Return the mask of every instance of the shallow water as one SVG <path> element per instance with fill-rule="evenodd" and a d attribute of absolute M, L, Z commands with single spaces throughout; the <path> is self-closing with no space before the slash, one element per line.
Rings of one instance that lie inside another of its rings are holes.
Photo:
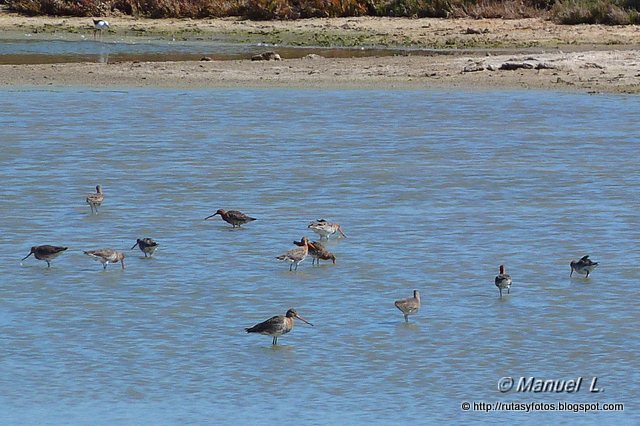
<path fill-rule="evenodd" d="M 94 40 L 91 36 L 68 35 L 56 37 L 52 35 L 38 36 L 18 34 L 0 36 L 0 64 L 23 64 L 89 62 L 107 63 L 126 61 L 176 61 L 199 60 L 205 56 L 215 60 L 249 59 L 253 55 L 276 49 L 283 58 L 300 58 L 310 54 L 317 54 L 326 57 L 352 57 L 385 56 L 400 54 L 434 54 L 435 51 L 421 50 L 374 48 L 339 48 L 278 46 L 259 44 L 241 44 L 209 40 L 177 41 L 146 37 L 106 37 Z"/>
<path fill-rule="evenodd" d="M 283 59 L 301 58 L 312 53 L 327 58 L 345 58 L 402 55 L 418 55 L 422 56 L 441 55 L 459 55 L 471 52 L 490 54 L 505 54 L 517 52 L 541 53 L 542 49 L 475 49 L 471 50 L 451 49 L 390 48 L 382 46 L 370 46 L 353 48 L 310 46 L 301 47 L 266 44 L 237 43 L 216 39 L 178 40 L 154 37 L 126 36 L 122 37 L 105 35 L 104 37 L 95 39 L 91 36 L 79 34 L 25 34 L 14 32 L 0 34 L 0 63 L 9 65 L 89 62 L 110 63 L 128 61 L 193 61 L 208 57 L 214 60 L 225 60 L 248 59 L 254 55 L 275 49 Z"/>
<path fill-rule="evenodd" d="M 265 424 L 291 419 L 304 424 L 470 422 L 519 421 L 637 423 L 639 334 L 637 306 L 639 218 L 637 208 L 640 159 L 636 120 L 640 105 L 637 97 L 527 92 L 244 90 L 140 90 L 104 91 L 71 89 L 50 91 L 0 90 L 0 224 L 0 423 L 60 423 Z M 312 268 L 310 258 L 294 273 L 274 259 L 304 235 L 317 239 L 305 226 L 318 217 L 341 222 L 348 237 L 328 242 L 338 261 Z M 625 413 L 476 413 L 461 411 L 461 402 L 624 402 Z M 584 376 L 585 383 L 578 394 L 499 393 L 497 383 L 502 376 L 568 379 Z M 300 323 L 273 348 L 269 336 L 247 335 L 243 329 L 293 306 L 315 326 Z M 105 271 L 81 251 L 109 246 L 127 252 L 125 271 L 113 264 Z M 20 262 L 34 244 L 64 245 L 70 248 L 49 267 L 32 257 Z M 217 217 L 203 221 L 218 208 L 238 209 L 259 219 L 236 231 Z M 406 325 L 392 301 L 410 296 L 414 288 L 422 291 L 423 307 Z M 589 279 L 569 278 L 569 261 L 587 253 L 600 264 Z M 514 279 L 511 294 L 500 300 L 493 280 L 502 262 Z M 98 215 L 92 215 L 83 198 L 100 182 L 107 197 Z M 153 259 L 128 248 L 144 235 L 161 243 Z M 595 375 L 604 393 L 588 393 L 588 384 Z"/>

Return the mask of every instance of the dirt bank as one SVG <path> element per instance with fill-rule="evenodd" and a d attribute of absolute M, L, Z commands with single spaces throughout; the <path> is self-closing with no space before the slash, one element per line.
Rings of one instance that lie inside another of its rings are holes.
<path fill-rule="evenodd" d="M 450 49 L 455 55 L 403 56 L 338 59 L 320 58 L 287 59 L 265 62 L 244 60 L 200 62 L 82 63 L 43 65 L 0 65 L 0 86 L 67 86 L 74 85 L 108 87 L 230 87 L 241 86 L 268 87 L 272 86 L 299 87 L 401 87 L 536 88 L 558 90 L 640 93 L 640 29 L 636 26 L 615 27 L 599 26 L 562 26 L 536 19 L 514 20 L 458 20 L 379 18 L 316 19 L 295 21 L 259 22 L 231 19 L 209 20 L 139 20 L 127 17 L 110 17 L 112 31 L 105 35 L 105 41 L 122 37 L 150 36 L 255 43 L 259 42 L 296 45 L 377 46 Z M 91 20 L 84 18 L 23 17 L 5 13 L 0 15 L 0 28 L 6 32 L 49 34 L 91 34 Z M 504 55 L 489 55 L 481 50 L 473 51 L 465 49 L 508 48 L 514 51 Z M 536 48 L 536 53 L 527 53 L 526 48 Z"/>

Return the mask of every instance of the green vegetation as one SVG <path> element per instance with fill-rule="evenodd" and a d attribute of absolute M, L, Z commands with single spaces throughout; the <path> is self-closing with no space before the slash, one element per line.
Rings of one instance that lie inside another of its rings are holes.
<path fill-rule="evenodd" d="M 12 11 L 30 15 L 85 16 L 108 16 L 114 13 L 151 18 L 208 18 L 234 16 L 257 20 L 292 19 L 319 17 L 379 16 L 452 18 L 459 17 L 511 19 L 533 17 L 540 17 L 564 24 L 577 24 L 582 23 L 615 25 L 640 24 L 640 0 L 443 0 L 102 0 L 0 0 Z"/>

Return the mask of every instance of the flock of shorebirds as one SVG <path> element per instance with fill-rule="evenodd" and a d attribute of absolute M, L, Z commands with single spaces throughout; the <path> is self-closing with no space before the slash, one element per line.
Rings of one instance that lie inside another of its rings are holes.
<path fill-rule="evenodd" d="M 321 242 L 317 241 L 312 242 L 305 236 L 299 241 L 293 241 L 296 247 L 275 258 L 290 263 L 289 270 L 294 271 L 310 254 L 313 258 L 312 265 L 321 260 L 331 260 L 335 265 L 336 261 L 335 255 L 327 250 Z M 245 329 L 247 333 L 257 333 L 271 336 L 273 345 L 277 344 L 278 337 L 292 331 L 295 317 L 308 324 L 313 325 L 297 313 L 295 309 L 289 309 L 285 315 L 274 316 L 267 320 Z M 102 263 L 105 270 L 108 264 L 120 262 L 123 270 L 125 253 L 109 248 L 93 250 L 83 251 L 86 255 Z M 332 235 L 347 238 L 339 224 L 320 219 L 310 223 L 307 227 L 320 236 L 320 240 L 324 239 L 328 240 Z M 51 261 L 66 251 L 67 247 L 47 245 L 32 246 L 29 254 L 22 259 L 23 261 L 33 254 L 36 259 L 45 261 L 48 267 L 52 266 Z M 205 218 L 207 220 L 217 215 L 235 228 L 257 219 L 238 211 L 218 209 L 215 213 Z M 409 316 L 418 312 L 421 306 L 420 294 L 418 290 L 414 290 L 413 297 L 395 301 L 395 306 L 403 313 L 405 322 L 409 323 Z M 571 271 L 570 278 L 575 272 L 588 278 L 590 273 L 598 266 L 598 262 L 594 262 L 586 255 L 579 260 L 570 262 Z M 512 282 L 512 277 L 506 273 L 505 265 L 500 265 L 498 274 L 495 278 L 495 284 L 502 298 L 504 289 L 509 295 Z M 95 193 L 89 194 L 86 198 L 86 203 L 90 206 L 92 214 L 97 214 L 100 207 L 104 200 L 104 196 L 101 186 L 97 184 Z M 147 258 L 153 255 L 159 244 L 150 238 L 137 239 L 131 250 L 137 246 Z"/>

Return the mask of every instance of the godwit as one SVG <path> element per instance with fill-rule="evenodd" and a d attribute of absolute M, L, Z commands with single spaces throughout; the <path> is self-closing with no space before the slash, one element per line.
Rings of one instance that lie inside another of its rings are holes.
<path fill-rule="evenodd" d="M 157 248 L 158 248 L 159 244 L 150 238 L 145 238 L 141 239 L 137 239 L 136 243 L 131 247 L 132 251 L 137 245 L 147 258 L 147 255 L 152 256 Z"/>
<path fill-rule="evenodd" d="M 105 20 L 97 19 L 93 19 L 94 29 L 93 34 L 95 39 L 99 31 L 100 37 L 101 38 L 104 30 L 108 30 L 110 27 L 109 23 Z"/>
<path fill-rule="evenodd" d="M 347 238 L 343 231 L 340 224 L 334 223 L 329 222 L 324 219 L 319 219 L 319 220 L 312 222 L 308 225 L 308 228 L 320 235 L 321 240 L 323 238 L 328 239 L 332 235 L 338 232 L 345 238 Z"/>
<path fill-rule="evenodd" d="M 306 236 L 302 238 L 300 243 L 300 247 L 294 248 L 279 256 L 275 259 L 291 262 L 290 271 L 292 271 L 292 268 L 295 264 L 295 270 L 297 270 L 298 264 L 302 262 L 307 257 L 309 249 L 309 241 Z"/>
<path fill-rule="evenodd" d="M 32 254 L 34 254 L 35 258 L 39 260 L 44 260 L 50 268 L 50 261 L 57 257 L 65 251 L 67 250 L 67 247 L 63 247 L 47 245 L 42 245 L 40 246 L 35 246 L 31 247 L 30 253 L 21 260 L 23 261 L 26 259 Z"/>
<path fill-rule="evenodd" d="M 92 194 L 89 194 L 86 198 L 86 203 L 90 205 L 92 213 L 98 214 L 98 207 L 100 206 L 104 199 L 104 194 L 102 193 L 101 186 L 97 184 L 96 189 L 96 193 Z"/>
<path fill-rule="evenodd" d="M 506 273 L 505 266 L 501 264 L 499 270 L 499 274 L 495 278 L 495 285 L 499 288 L 500 294 L 500 298 L 502 298 L 502 290 L 506 288 L 508 295 L 512 284 L 512 279 L 510 275 Z"/>
<path fill-rule="evenodd" d="M 103 264 L 103 268 L 106 270 L 108 263 L 114 263 L 121 262 L 122 267 L 123 271 L 125 269 L 124 260 L 125 256 L 124 253 L 111 249 L 96 249 L 98 250 L 84 251 L 85 254 L 99 261 Z"/>
<path fill-rule="evenodd" d="M 214 216 L 219 214 L 225 222 L 232 224 L 232 228 L 239 227 L 243 224 L 256 220 L 257 219 L 248 216 L 238 211 L 233 210 L 229 211 L 225 211 L 224 209 L 218 209 L 215 213 L 205 218 L 204 221 Z"/>
<path fill-rule="evenodd" d="M 405 320 L 408 324 L 408 316 L 415 313 L 420 309 L 421 305 L 420 295 L 418 290 L 414 290 L 413 296 L 414 297 L 395 301 L 395 305 L 399 310 L 403 312 Z"/>
<path fill-rule="evenodd" d="M 302 317 L 293 309 L 289 309 L 285 315 L 275 316 L 265 321 L 245 329 L 247 333 L 258 333 L 266 335 L 273 336 L 272 345 L 276 345 L 278 337 L 291 331 L 294 325 L 294 318 L 297 318 L 306 323 L 312 326 L 314 325 L 312 324 Z"/>
<path fill-rule="evenodd" d="M 337 263 L 335 255 L 327 250 L 322 243 L 314 241 L 308 243 L 308 253 L 313 257 L 312 266 L 316 261 L 319 266 L 319 260 L 332 260 L 333 264 Z M 293 241 L 294 245 L 303 246 L 304 244 L 303 240 L 299 241 Z"/>
<path fill-rule="evenodd" d="M 598 266 L 598 262 L 594 262 L 590 260 L 588 255 L 584 255 L 579 261 L 572 260 L 570 263 L 571 269 L 570 278 L 574 270 L 577 274 L 586 274 L 585 278 L 588 278 L 589 274 Z"/>

